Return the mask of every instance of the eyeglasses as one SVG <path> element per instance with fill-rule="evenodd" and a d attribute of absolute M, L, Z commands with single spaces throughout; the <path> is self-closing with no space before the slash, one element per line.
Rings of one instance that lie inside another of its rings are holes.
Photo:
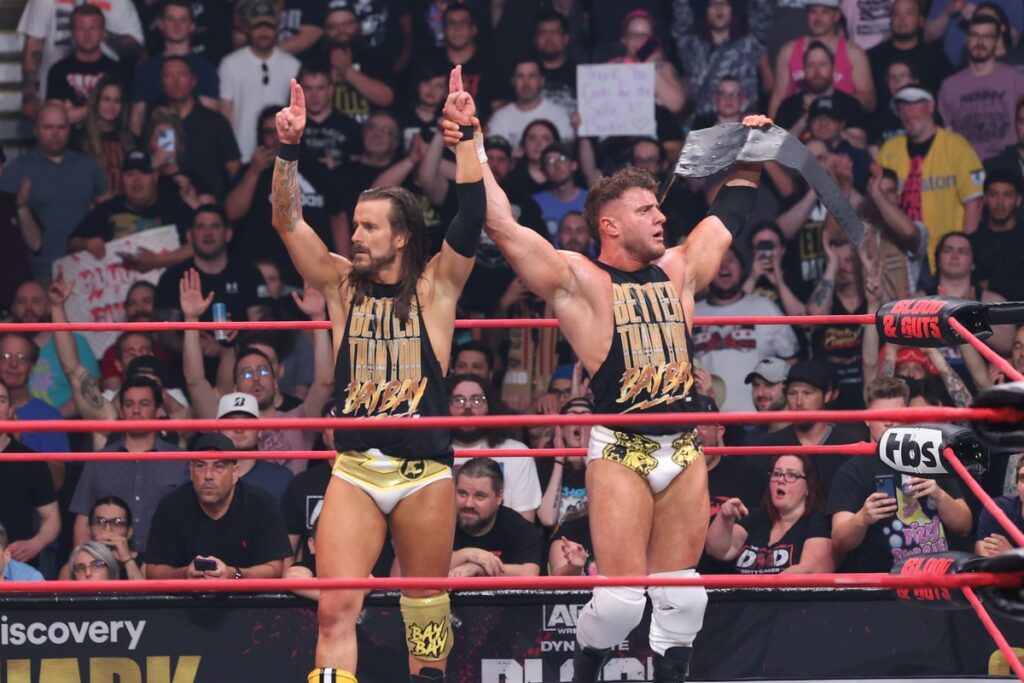
<path fill-rule="evenodd" d="M 782 479 L 789 483 L 793 483 L 800 479 L 806 479 L 806 475 L 797 473 L 793 471 L 789 471 L 773 470 L 770 474 L 769 479 L 772 480 Z"/>
<path fill-rule="evenodd" d="M 101 560 L 94 560 L 87 563 L 78 563 L 73 565 L 72 570 L 74 575 L 80 575 L 89 573 L 89 570 L 99 571 L 108 568 L 108 564 Z"/>
<path fill-rule="evenodd" d="M 92 526 L 97 527 L 116 529 L 125 529 L 128 525 L 128 520 L 125 518 L 115 517 L 117 518 L 109 518 L 101 516 L 94 516 L 91 521 Z"/>
<path fill-rule="evenodd" d="M 265 63 L 261 63 L 262 79 L 262 84 L 265 86 L 269 84 L 270 75 L 269 74 L 269 69 L 268 65 L 264 62 Z"/>
<path fill-rule="evenodd" d="M 240 376 L 242 379 L 251 380 L 255 378 L 257 374 L 261 377 L 268 377 L 272 376 L 271 370 L 264 366 L 255 369 L 249 368 L 245 368 L 240 371 Z"/>
<path fill-rule="evenodd" d="M 467 403 L 473 407 L 479 407 L 487 404 L 487 398 L 483 395 L 473 395 L 468 397 L 460 395 L 453 395 L 450 399 L 450 405 L 456 406 L 462 408 L 466 407 Z"/>
<path fill-rule="evenodd" d="M 562 163 L 570 161 L 569 157 L 560 154 L 558 155 L 550 155 L 544 159 L 544 164 L 549 165 L 554 165 L 558 163 Z"/>
<path fill-rule="evenodd" d="M 31 362 L 31 357 L 27 354 L 19 352 L 19 353 L 4 352 L 0 355 L 0 359 L 4 362 L 9 362 L 13 361 L 15 365 L 27 364 Z"/>

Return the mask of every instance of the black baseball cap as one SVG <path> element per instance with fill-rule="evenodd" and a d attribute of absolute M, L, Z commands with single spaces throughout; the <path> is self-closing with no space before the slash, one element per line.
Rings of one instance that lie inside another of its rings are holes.
<path fill-rule="evenodd" d="M 802 382 L 817 388 L 826 393 L 833 388 L 834 384 L 832 373 L 829 367 L 817 360 L 810 359 L 799 362 L 790 368 L 786 381 L 787 385 L 797 382 Z"/>
<path fill-rule="evenodd" d="M 208 432 L 199 436 L 194 443 L 192 450 L 201 451 L 231 452 L 236 450 L 233 442 L 226 436 L 217 432 Z"/>
<path fill-rule="evenodd" d="M 485 151 L 493 149 L 498 149 L 502 151 L 508 156 L 512 156 L 512 149 L 510 143 L 505 137 L 498 135 L 492 135 L 484 139 L 484 147 Z"/>
<path fill-rule="evenodd" d="M 166 371 L 161 361 L 153 355 L 145 355 L 136 357 L 130 361 L 125 372 L 125 377 L 130 378 L 139 374 L 155 377 L 158 382 L 162 385 L 166 385 Z"/>
<path fill-rule="evenodd" d="M 814 99 L 808 108 L 808 121 L 812 121 L 819 116 L 827 116 L 837 121 L 847 121 L 847 114 L 840 100 L 831 96 L 824 96 Z"/>
<path fill-rule="evenodd" d="M 121 169 L 123 172 L 132 171 L 140 171 L 151 174 L 153 170 L 150 157 L 145 151 L 137 149 L 129 152 L 123 158 Z"/>

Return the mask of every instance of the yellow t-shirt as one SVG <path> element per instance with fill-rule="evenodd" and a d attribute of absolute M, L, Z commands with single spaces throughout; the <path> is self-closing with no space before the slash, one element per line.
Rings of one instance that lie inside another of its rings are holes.
<path fill-rule="evenodd" d="M 883 144 L 878 154 L 877 163 L 884 168 L 893 169 L 899 178 L 902 206 L 911 219 L 921 221 L 927 226 L 929 234 L 928 257 L 929 263 L 934 271 L 934 251 L 939 241 L 945 234 L 963 230 L 964 203 L 982 197 L 985 176 L 982 163 L 972 146 L 963 136 L 940 127 L 920 165 L 919 183 L 912 178 L 907 182 L 915 163 L 908 153 L 908 138 L 904 135 L 892 137 Z"/>

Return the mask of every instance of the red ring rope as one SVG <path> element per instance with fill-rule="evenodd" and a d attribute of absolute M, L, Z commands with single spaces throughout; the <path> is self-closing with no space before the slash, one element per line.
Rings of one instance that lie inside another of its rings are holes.
<path fill-rule="evenodd" d="M 1024 572 L 904 576 L 881 573 L 840 574 L 715 575 L 694 577 L 634 576 L 564 576 L 438 577 L 303 579 L 194 579 L 87 581 L 62 580 L 45 582 L 43 591 L 39 582 L 27 581 L 0 582 L 0 593 L 90 593 L 275 592 L 316 589 L 398 590 L 403 589 L 494 590 L 523 589 L 586 589 L 602 586 L 704 586 L 710 588 L 750 589 L 805 588 L 905 588 L 928 587 L 960 589 L 964 587 L 1020 587 Z"/>
<path fill-rule="evenodd" d="M 1013 671 L 1020 681 L 1024 681 L 1024 665 L 983 606 L 971 587 L 964 586 L 961 590 L 984 627 L 1005 657 L 1009 666 Z"/>
<path fill-rule="evenodd" d="M 1004 529 L 1019 547 L 1024 547 L 1024 534 L 998 506 L 959 460 L 950 447 L 943 450 L 942 455 L 952 468 L 961 478 L 967 486 L 994 518 Z"/>
<path fill-rule="evenodd" d="M 329 321 L 238 321 L 212 322 L 149 322 L 129 323 L 125 322 L 11 323 L 0 323 L 0 333 L 47 331 L 100 332 L 210 330 L 279 330 L 332 329 Z M 753 316 L 698 316 L 693 320 L 693 325 L 781 325 L 874 324 L 876 316 L 869 314 L 856 315 Z M 492 328 L 558 328 L 558 319 L 544 318 L 540 319 L 461 319 L 455 321 L 455 329 Z"/>
<path fill-rule="evenodd" d="M 175 419 L 133 420 L 14 420 L 0 421 L 0 433 L 50 432 L 141 432 L 157 430 L 174 431 L 223 431 L 232 429 L 299 430 L 355 430 L 457 428 L 469 425 L 484 428 L 584 425 L 692 426 L 702 424 L 741 425 L 791 421 L 794 415 L 798 415 L 801 421 L 845 423 L 872 420 L 900 423 L 911 423 L 932 421 L 949 422 L 967 420 L 986 420 L 996 422 L 1018 422 L 1024 420 L 1024 412 L 1013 408 L 977 408 L 924 407 L 914 408 L 875 410 L 826 410 L 793 412 L 781 411 L 719 413 L 691 412 L 664 414 L 576 414 L 554 415 L 499 415 L 474 417 L 444 416 L 385 419 L 364 417 L 350 418 Z"/>
<path fill-rule="evenodd" d="M 58 452 L 4 453 L 3 458 L 4 462 L 69 461 L 168 460 L 189 460 L 222 457 L 222 452 L 190 451 L 166 451 L 122 452 Z M 812 446 L 785 446 L 703 447 L 704 453 L 710 455 L 749 455 L 766 456 L 803 454 L 808 455 L 826 455 L 830 454 L 864 456 L 872 456 L 877 452 L 874 444 L 860 442 L 852 444 Z M 508 457 L 585 457 L 588 450 L 583 448 L 503 449 L 490 448 L 472 449 L 456 449 L 453 454 L 455 458 Z M 335 451 L 301 450 L 263 451 L 240 450 L 231 452 L 236 458 L 264 460 L 319 459 L 331 459 L 337 456 Z"/>
<path fill-rule="evenodd" d="M 950 327 L 973 347 L 985 358 L 994 364 L 1007 375 L 1007 377 L 1015 381 L 1024 381 L 1024 376 L 1004 358 L 983 342 L 974 334 L 968 330 L 957 320 L 951 317 L 949 320 Z"/>

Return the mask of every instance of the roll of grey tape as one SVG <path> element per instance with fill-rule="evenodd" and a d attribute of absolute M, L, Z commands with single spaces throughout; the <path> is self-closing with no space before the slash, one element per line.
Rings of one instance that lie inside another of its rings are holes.
<path fill-rule="evenodd" d="M 859 244 L 864 237 L 864 229 L 854 209 L 830 175 L 804 145 L 786 131 L 775 125 L 763 128 L 750 128 L 738 123 L 720 125 L 690 133 L 677 162 L 674 173 L 683 177 L 704 178 L 724 170 L 739 162 L 757 162 L 774 161 L 799 172 L 815 190 L 826 208 L 854 244 Z"/>

